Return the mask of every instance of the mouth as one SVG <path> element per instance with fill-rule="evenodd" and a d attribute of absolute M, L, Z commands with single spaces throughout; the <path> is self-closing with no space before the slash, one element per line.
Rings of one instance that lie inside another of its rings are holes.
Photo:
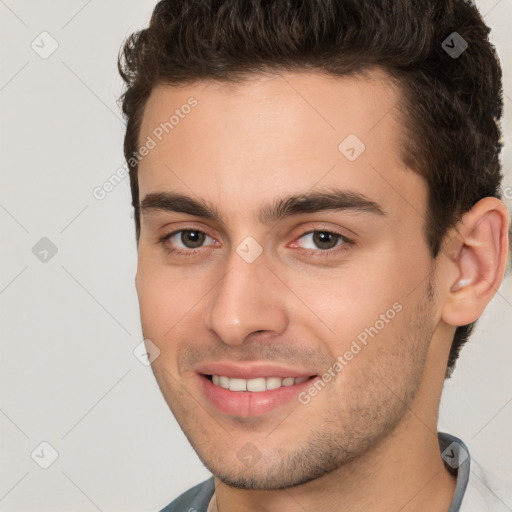
<path fill-rule="evenodd" d="M 302 407 L 297 398 L 300 392 L 313 385 L 316 380 L 320 378 L 318 374 L 309 374 L 305 372 L 267 367 L 251 368 L 236 367 L 229 365 L 217 365 L 211 369 L 202 369 L 196 374 L 199 379 L 199 386 L 206 399 L 216 412 L 233 417 L 244 418 L 264 415 L 274 410 L 281 410 L 285 407 Z"/>

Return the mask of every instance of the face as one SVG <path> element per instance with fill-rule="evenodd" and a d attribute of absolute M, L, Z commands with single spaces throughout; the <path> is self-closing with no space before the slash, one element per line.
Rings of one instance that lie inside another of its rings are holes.
<path fill-rule="evenodd" d="M 299 73 L 254 77 L 238 85 L 200 82 L 184 87 L 158 86 L 152 93 L 144 112 L 139 141 L 152 147 L 139 164 L 139 182 L 142 210 L 136 283 L 144 336 L 161 351 L 151 366 L 164 397 L 202 462 L 222 481 L 238 487 L 258 489 L 280 488 L 312 480 L 357 459 L 399 425 L 425 379 L 424 364 L 439 318 L 429 275 L 432 263 L 424 235 L 427 189 L 423 179 L 402 164 L 398 94 L 385 74 L 376 70 L 363 76 L 331 78 L 321 74 Z M 172 125 L 162 125 L 176 112 Z"/>

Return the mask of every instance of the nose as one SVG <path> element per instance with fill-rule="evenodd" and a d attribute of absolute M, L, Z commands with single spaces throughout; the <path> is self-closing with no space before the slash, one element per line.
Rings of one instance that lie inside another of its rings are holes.
<path fill-rule="evenodd" d="M 248 263 L 234 251 L 230 258 L 224 275 L 208 296 L 209 300 L 204 318 L 204 323 L 206 328 L 215 332 L 224 343 L 235 346 L 243 344 L 250 334 L 257 332 L 265 332 L 269 334 L 280 334 L 284 332 L 288 324 L 288 317 L 285 305 L 283 285 L 267 266 L 263 254 L 252 263 Z"/>

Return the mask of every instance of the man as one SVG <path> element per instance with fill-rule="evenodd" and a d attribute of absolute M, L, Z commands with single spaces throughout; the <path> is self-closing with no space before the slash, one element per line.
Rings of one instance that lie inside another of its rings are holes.
<path fill-rule="evenodd" d="M 485 25 L 474 5 L 462 0 L 372 0 L 356 2 L 336 0 L 163 0 L 156 6 L 148 28 L 130 36 L 124 47 L 119 69 L 127 85 L 122 107 L 127 119 L 125 154 L 130 170 L 138 250 L 137 288 L 142 326 L 155 377 L 168 404 L 195 451 L 214 476 L 176 499 L 164 511 L 429 511 L 512 510 L 512 501 L 505 486 L 478 466 L 461 440 L 436 430 L 443 380 L 452 373 L 461 346 L 504 278 L 509 244 L 509 213 L 500 199 L 500 163 L 501 71 Z"/>

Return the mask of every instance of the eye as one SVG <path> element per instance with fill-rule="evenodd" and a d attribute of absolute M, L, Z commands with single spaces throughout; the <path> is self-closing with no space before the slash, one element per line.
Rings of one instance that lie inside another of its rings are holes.
<path fill-rule="evenodd" d="M 334 249 L 341 246 L 347 245 L 351 243 L 349 239 L 339 233 L 325 230 L 315 230 L 303 234 L 298 240 L 302 239 L 305 241 L 298 246 L 304 249 L 319 250 L 322 252 L 330 252 Z M 291 246 L 297 246 L 296 242 Z"/>
<path fill-rule="evenodd" d="M 347 249 L 354 243 L 343 235 L 339 233 L 327 230 L 312 230 L 301 235 L 296 241 L 289 245 L 291 247 L 297 247 L 311 251 L 316 255 L 323 256 L 328 256 L 343 250 Z M 173 253 L 178 255 L 191 256 L 200 252 L 205 248 L 205 242 L 208 238 L 213 242 L 209 245 L 215 245 L 217 241 L 202 231 L 197 229 L 181 229 L 168 234 L 162 237 L 159 242 L 164 248 L 166 252 Z"/>
<path fill-rule="evenodd" d="M 195 229 L 184 229 L 175 231 L 162 237 L 159 241 L 168 252 L 175 252 L 181 254 L 193 254 L 195 249 L 201 249 L 203 244 L 207 238 L 215 242 L 215 240 L 202 231 Z"/>

